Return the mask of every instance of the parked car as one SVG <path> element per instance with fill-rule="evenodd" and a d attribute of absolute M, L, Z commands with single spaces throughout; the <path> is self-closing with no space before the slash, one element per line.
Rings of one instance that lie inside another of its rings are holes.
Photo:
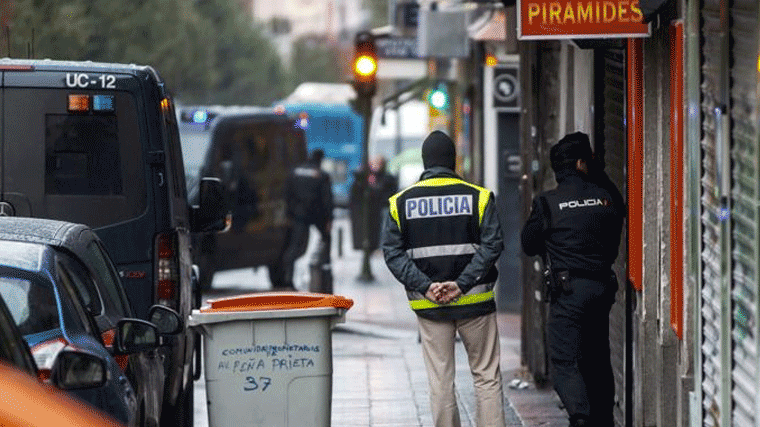
<path fill-rule="evenodd" d="M 189 315 L 196 300 L 192 278 L 191 233 L 223 229 L 227 209 L 223 208 L 221 182 L 212 178 L 200 182 L 197 206 L 189 206 L 179 136 L 172 99 L 160 75 L 150 66 L 70 61 L 1 59 L 0 64 L 0 96 L 4 107 L 24 120 L 5 120 L 0 131 L 0 189 L 0 209 L 7 215 L 55 219 L 88 225 L 98 234 L 117 268 L 135 315 L 145 320 L 152 305 L 161 304 L 176 310 L 183 319 Z M 164 358 L 165 382 L 163 412 L 166 426 L 192 427 L 193 423 L 193 356 L 196 349 L 196 333 L 184 330 L 170 340 L 171 345 L 158 349 Z"/>
<path fill-rule="evenodd" d="M 47 241 L 59 248 L 69 251 L 82 262 L 87 271 L 81 271 L 83 276 L 90 276 L 92 286 L 83 286 L 79 291 L 85 307 L 94 318 L 102 339 L 107 349 L 112 350 L 119 320 L 127 318 L 135 318 L 117 272 L 102 243 L 92 229 L 82 224 L 78 224 L 27 218 L 13 218 L 0 221 L 0 240 Z M 155 348 L 145 352 L 117 355 L 113 356 L 136 391 L 138 406 L 138 426 L 158 426 L 161 418 L 165 375 L 163 369 L 163 362 Z M 157 324 L 159 331 L 165 335 L 178 333 L 182 328 L 182 321 L 176 311 L 164 306 L 158 306 L 151 312 L 155 315 L 149 319 Z"/>
<path fill-rule="evenodd" d="M 195 236 L 194 260 L 200 268 L 200 284 L 202 289 L 209 289 L 215 271 L 263 266 L 267 267 L 272 285 L 278 287 L 284 286 L 282 256 L 287 244 L 289 225 L 286 215 L 285 185 L 290 169 L 306 161 L 306 143 L 303 129 L 295 125 L 296 119 L 272 108 L 254 107 L 208 107 L 206 114 L 197 114 L 200 107 L 189 107 L 180 113 L 184 162 L 188 165 L 195 165 L 196 169 L 187 169 L 186 174 L 190 177 L 219 177 L 223 183 L 227 202 L 231 212 L 231 227 L 225 233 L 209 233 Z M 193 123 L 198 116 L 213 117 L 207 124 Z M 192 199 L 195 193 L 191 187 L 189 191 L 191 203 L 197 203 Z"/>
<path fill-rule="evenodd" d="M 117 426 L 116 422 L 111 416 L 73 399 L 63 396 L 63 391 L 74 388 L 100 387 L 106 380 L 106 367 L 103 359 L 86 351 L 70 347 L 59 352 L 52 367 L 50 375 L 40 373 L 27 344 L 4 301 L 0 297 L 0 425 L 9 426 L 21 419 L 24 426 L 45 426 L 54 425 L 58 427 L 70 425 L 91 427 L 93 424 L 67 423 L 79 418 L 82 422 L 96 422 L 98 426 Z M 55 392 L 51 388 L 36 384 L 48 381 L 62 392 Z M 51 408 L 56 410 L 47 414 Z M 33 398 L 27 400 L 24 396 Z"/>
<path fill-rule="evenodd" d="M 68 237 L 67 233 L 77 230 L 84 231 L 79 225 L 43 219 L 0 217 L 0 295 L 7 304 L 13 319 L 30 348 L 41 377 L 50 378 L 54 384 L 61 381 L 61 369 L 55 369 L 55 362 L 67 348 L 73 347 L 91 355 L 96 362 L 71 367 L 96 371 L 101 366 L 103 381 L 94 387 L 73 386 L 67 388 L 69 392 L 86 402 L 112 415 L 119 421 L 131 427 L 139 424 L 137 396 L 130 382 L 113 356 L 153 351 L 160 345 L 159 329 L 153 324 L 143 320 L 124 318 L 117 321 L 112 353 L 105 347 L 96 320 L 87 309 L 95 302 L 84 300 L 98 295 L 95 283 L 86 264 L 62 244 Z"/>
<path fill-rule="evenodd" d="M 7 427 L 106 427 L 124 427 L 110 416 L 76 400 L 60 390 L 41 384 L 27 373 L 11 365 L 0 362 L 0 425 Z M 101 380 L 105 378 L 105 370 L 99 372 Z"/>

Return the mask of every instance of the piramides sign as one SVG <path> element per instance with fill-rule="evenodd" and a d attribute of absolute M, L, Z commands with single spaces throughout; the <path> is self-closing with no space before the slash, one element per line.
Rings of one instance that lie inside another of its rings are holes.
<path fill-rule="evenodd" d="M 643 22 L 643 14 L 639 6 L 639 0 L 518 0 L 518 37 L 522 40 L 538 39 L 613 38 L 644 37 L 649 35 L 649 25 Z"/>

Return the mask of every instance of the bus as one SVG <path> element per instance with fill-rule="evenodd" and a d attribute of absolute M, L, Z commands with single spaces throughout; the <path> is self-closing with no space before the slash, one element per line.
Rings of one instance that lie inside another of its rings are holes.
<path fill-rule="evenodd" d="M 361 166 L 363 153 L 362 140 L 364 123 L 360 115 L 348 104 L 341 104 L 313 102 L 281 103 L 274 108 L 296 117 L 296 125 L 304 130 L 308 152 L 319 148 L 323 150 L 325 154 L 322 167 L 330 175 L 333 189 L 334 203 L 336 207 L 348 207 L 350 191 L 354 178 L 353 172 L 358 171 Z"/>

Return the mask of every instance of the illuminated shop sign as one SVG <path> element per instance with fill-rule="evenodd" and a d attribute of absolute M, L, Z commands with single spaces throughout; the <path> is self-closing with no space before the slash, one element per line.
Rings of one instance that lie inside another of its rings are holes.
<path fill-rule="evenodd" d="M 639 0 L 517 0 L 518 13 L 518 38 L 522 40 L 541 39 L 617 38 L 645 37 L 650 34 L 649 25 L 643 22 L 644 17 L 639 5 Z"/>

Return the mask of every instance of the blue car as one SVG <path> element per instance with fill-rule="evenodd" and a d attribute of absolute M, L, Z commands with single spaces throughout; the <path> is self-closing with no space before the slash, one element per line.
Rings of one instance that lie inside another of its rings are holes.
<path fill-rule="evenodd" d="M 88 276 L 93 280 L 83 280 L 79 292 L 85 307 L 94 319 L 101 337 L 107 349 L 112 350 L 118 323 L 122 319 L 135 317 L 117 271 L 102 242 L 91 228 L 85 225 L 54 221 L 41 221 L 37 219 L 19 218 L 11 221 L 17 226 L 15 230 L 0 229 L 0 239 L 12 238 L 25 240 L 46 238 L 55 243 L 58 248 L 68 251 L 82 262 L 86 270 L 81 270 L 81 276 Z M 114 355 L 114 358 L 126 375 L 136 392 L 139 411 L 137 425 L 144 427 L 154 427 L 160 424 L 165 383 L 164 363 L 156 348 L 148 351 L 131 354 Z M 148 310 L 151 316 L 148 320 L 157 325 L 161 335 L 176 335 L 183 327 L 182 322 L 177 312 L 165 306 L 157 305 Z"/>
<path fill-rule="evenodd" d="M 11 379 L 4 377 L 20 373 L 24 373 L 37 382 L 43 381 L 41 377 L 29 348 L 16 323 L 4 301 L 0 298 L 0 367 L 3 371 L 3 379 L 14 385 L 12 393 L 18 393 L 20 399 L 34 395 L 34 391 L 24 387 L 18 383 L 22 378 Z M 106 362 L 101 358 L 86 351 L 68 348 L 58 354 L 51 370 L 49 382 L 61 390 L 101 387 L 106 381 L 107 374 Z M 28 409 L 42 425 L 44 418 L 39 412 L 40 407 L 51 408 L 60 403 L 49 401 L 52 395 L 37 392 L 38 408 L 28 407 Z M 105 414 L 96 411 L 87 413 L 94 414 L 99 425 L 114 425 Z M 12 407 L 19 404 L 18 399 L 5 402 Z M 0 420 L 0 425 L 5 425 L 12 420 Z M 82 415 L 82 411 L 74 413 L 78 417 Z M 57 410 L 64 410 L 58 405 Z M 58 413 L 58 419 L 62 414 Z"/>
<path fill-rule="evenodd" d="M 56 363 L 57 358 L 73 349 L 91 355 L 94 360 L 101 359 L 104 363 L 103 381 L 94 387 L 84 382 L 80 388 L 75 384 L 66 389 L 76 397 L 111 415 L 117 420 L 129 426 L 136 426 L 139 421 L 137 396 L 128 378 L 115 359 L 115 355 L 132 354 L 154 350 L 160 343 L 159 329 L 152 323 L 138 319 L 124 318 L 117 322 L 114 334 L 114 342 L 110 352 L 104 344 L 99 327 L 84 302 L 83 296 L 92 296 L 89 290 L 95 288 L 90 270 L 75 254 L 61 245 L 60 232 L 76 226 L 69 223 L 39 219 L 17 218 L 0 218 L 0 295 L 5 302 L 17 326 L 30 348 L 41 378 L 49 377 L 52 383 L 60 382 L 61 372 Z M 93 369 L 97 366 L 84 364 L 78 367 Z"/>

